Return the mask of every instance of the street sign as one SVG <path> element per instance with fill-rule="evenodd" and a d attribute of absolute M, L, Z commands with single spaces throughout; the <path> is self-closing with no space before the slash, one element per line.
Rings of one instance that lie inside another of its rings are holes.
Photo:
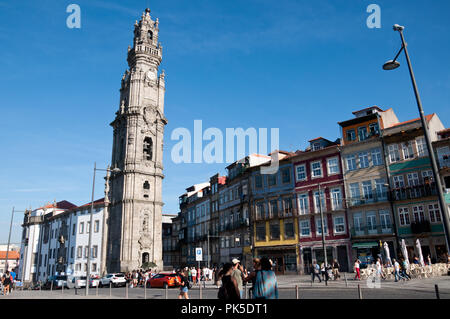
<path fill-rule="evenodd" d="M 196 261 L 202 261 L 202 248 L 196 248 L 196 255 L 195 253 L 196 257 Z"/>

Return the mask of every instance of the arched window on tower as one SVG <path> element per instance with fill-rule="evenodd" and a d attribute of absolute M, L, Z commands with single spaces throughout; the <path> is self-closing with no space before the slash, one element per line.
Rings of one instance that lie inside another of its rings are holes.
<path fill-rule="evenodd" d="M 151 138 L 150 137 L 146 137 L 144 140 L 143 152 L 144 154 L 144 159 L 148 160 L 152 160 L 153 147 L 153 143 Z"/>
<path fill-rule="evenodd" d="M 150 190 L 150 185 L 148 181 L 145 181 L 143 185 L 144 190 Z"/>
<path fill-rule="evenodd" d="M 143 263 L 148 263 L 149 261 L 149 253 L 145 253 L 147 252 L 143 253 L 142 258 L 142 263 L 145 264 Z"/>
<path fill-rule="evenodd" d="M 151 30 L 149 30 L 147 34 L 147 36 L 149 40 L 153 40 L 153 34 Z"/>

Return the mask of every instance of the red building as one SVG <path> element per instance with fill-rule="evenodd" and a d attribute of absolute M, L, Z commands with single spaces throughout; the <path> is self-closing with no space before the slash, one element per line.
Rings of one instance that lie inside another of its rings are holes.
<path fill-rule="evenodd" d="M 324 260 L 324 254 L 322 240 L 321 209 L 324 217 L 325 243 L 327 254 L 327 262 L 331 263 L 336 258 L 341 266 L 341 271 L 348 271 L 351 265 L 349 255 L 351 248 L 345 201 L 345 192 L 339 147 L 340 143 L 339 139 L 333 142 L 321 137 L 309 141 L 311 145 L 304 151 L 297 151 L 297 155 L 292 158 L 295 176 L 295 189 L 299 218 L 299 227 L 300 263 L 303 267 L 303 273 L 309 273 L 311 264 L 315 259 L 320 265 Z"/>

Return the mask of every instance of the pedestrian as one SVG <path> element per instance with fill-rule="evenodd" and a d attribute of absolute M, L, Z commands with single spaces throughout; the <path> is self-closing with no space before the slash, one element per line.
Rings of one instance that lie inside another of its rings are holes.
<path fill-rule="evenodd" d="M 246 283 L 251 281 L 252 285 L 249 290 L 250 295 L 253 295 L 253 290 L 255 286 L 257 272 L 261 270 L 260 258 L 254 258 L 253 261 L 253 267 L 254 271 L 250 273 L 247 277 L 245 277 L 243 281 Z"/>
<path fill-rule="evenodd" d="M 267 257 L 263 257 L 261 260 L 261 270 L 257 272 L 256 277 L 255 286 L 253 292 L 254 299 L 278 299 L 278 288 L 276 276 L 272 269 L 272 265 Z"/>
<path fill-rule="evenodd" d="M 356 259 L 354 265 L 354 269 L 356 273 L 354 280 L 355 278 L 355 280 L 359 280 L 359 281 L 361 280 L 360 271 L 360 260 L 358 259 Z"/>
<path fill-rule="evenodd" d="M 338 280 L 336 279 L 340 278 L 340 275 L 339 270 L 340 266 L 337 260 L 335 258 L 332 265 L 333 273 L 334 280 Z"/>
<path fill-rule="evenodd" d="M 407 280 L 411 280 L 411 276 L 407 273 L 408 267 L 408 265 L 405 259 L 403 257 L 402 259 L 402 263 L 401 267 L 402 265 L 401 272 L 402 276 L 406 278 Z"/>
<path fill-rule="evenodd" d="M 323 263 L 321 263 L 320 267 L 320 271 L 322 276 L 322 280 L 327 280 L 326 275 L 326 269 L 324 261 Z"/>
<path fill-rule="evenodd" d="M 401 277 L 400 272 L 400 265 L 396 260 L 395 258 L 391 259 L 393 260 L 394 266 L 394 274 L 395 282 L 399 282 L 397 281 L 402 278 L 404 277 Z"/>
<path fill-rule="evenodd" d="M 3 290 L 3 294 L 5 295 L 9 295 L 10 291 L 11 280 L 11 276 L 9 272 L 10 271 L 6 271 L 2 278 Z"/>
<path fill-rule="evenodd" d="M 431 266 L 432 264 L 431 257 L 429 253 L 427 257 L 428 265 Z"/>
<path fill-rule="evenodd" d="M 314 260 L 312 265 L 311 272 L 312 277 L 312 281 L 313 283 L 316 276 L 321 284 L 321 280 L 322 281 L 319 275 L 320 271 L 320 267 L 316 261 Z"/>
<path fill-rule="evenodd" d="M 194 283 L 194 284 L 196 283 L 197 275 L 197 271 L 195 267 L 192 267 L 191 272 L 192 276 L 192 280 Z"/>
<path fill-rule="evenodd" d="M 384 280 L 385 278 L 385 277 L 383 273 L 383 265 L 382 267 L 381 259 L 379 258 L 377 258 L 376 265 L 376 277 L 380 278 Z M 375 282 L 375 279 L 374 280 Z"/>
<path fill-rule="evenodd" d="M 215 265 L 214 274 L 214 281 L 217 288 L 220 288 L 220 272 L 218 267 L 216 266 Z"/>
<path fill-rule="evenodd" d="M 190 287 L 190 282 L 188 276 L 188 270 L 186 270 L 183 272 L 178 273 L 178 275 L 181 279 L 180 288 L 180 293 L 178 297 L 178 299 L 185 299 L 189 299 L 188 291 L 191 286 Z"/>
<path fill-rule="evenodd" d="M 240 298 L 243 299 L 244 297 L 243 283 L 243 279 L 247 276 L 244 272 L 243 266 L 241 265 L 239 260 L 235 257 L 232 261 L 233 270 L 232 273 L 232 277 L 236 280 L 240 294 Z"/>
<path fill-rule="evenodd" d="M 218 299 L 225 300 L 237 300 L 241 299 L 240 290 L 239 292 L 238 284 L 234 276 L 232 275 L 235 270 L 232 263 L 226 263 L 220 272 L 221 282 L 222 280 L 222 285 L 219 289 L 218 294 Z"/>
<path fill-rule="evenodd" d="M 189 267 L 188 270 L 188 278 L 189 282 L 192 282 L 192 267 Z"/>

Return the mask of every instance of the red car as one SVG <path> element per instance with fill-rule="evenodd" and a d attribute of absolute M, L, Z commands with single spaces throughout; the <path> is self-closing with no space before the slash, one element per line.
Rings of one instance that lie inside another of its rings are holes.
<path fill-rule="evenodd" d="M 147 281 L 147 287 L 154 288 L 160 287 L 164 288 L 169 287 L 176 287 L 180 286 L 181 282 L 181 279 L 177 274 L 173 273 L 159 273 L 155 275 L 152 278 Z"/>

